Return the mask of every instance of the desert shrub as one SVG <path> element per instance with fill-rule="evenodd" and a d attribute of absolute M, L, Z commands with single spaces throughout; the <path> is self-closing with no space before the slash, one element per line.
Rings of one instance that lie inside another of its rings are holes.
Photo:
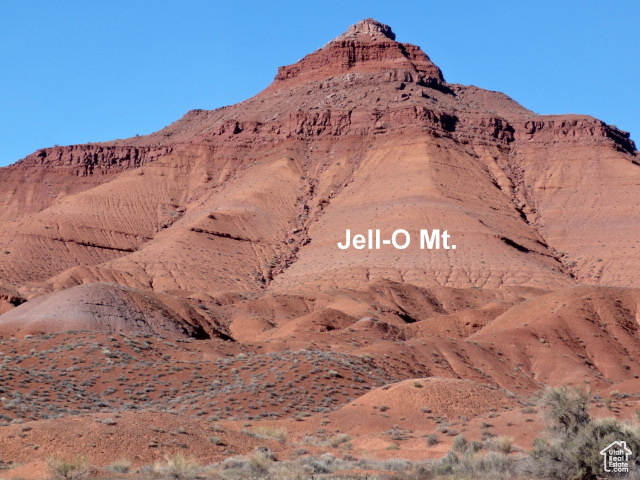
<path fill-rule="evenodd" d="M 453 451 L 461 453 L 465 451 L 468 443 L 464 436 L 460 435 L 459 435 L 454 438 L 453 443 L 451 448 Z"/>
<path fill-rule="evenodd" d="M 491 449 L 507 455 L 515 451 L 515 447 L 513 443 L 513 439 L 511 437 L 501 436 L 494 440 L 492 439 L 489 443 L 489 448 Z"/>
<path fill-rule="evenodd" d="M 589 392 L 576 388 L 570 389 L 564 386 L 557 388 L 549 388 L 545 393 L 542 399 L 543 414 L 549 429 L 553 431 L 568 434 L 577 432 L 591 421 L 588 411 L 590 400 L 590 396 Z"/>
<path fill-rule="evenodd" d="M 332 447 L 336 448 L 342 444 L 349 442 L 351 439 L 349 435 L 342 433 L 333 436 L 328 439 L 329 445 Z"/>
<path fill-rule="evenodd" d="M 301 439 L 301 443 L 304 445 L 312 445 L 317 446 L 321 445 L 323 441 L 319 438 L 309 434 L 305 434 L 305 436 Z"/>
<path fill-rule="evenodd" d="M 510 456 L 499 453 L 491 452 L 484 455 L 477 455 L 472 448 L 467 448 L 464 454 L 460 455 L 450 451 L 441 459 L 432 464 L 432 469 L 437 475 L 446 476 L 453 476 L 453 478 L 468 478 L 479 477 L 491 479 L 496 479 L 517 478 L 521 469 L 522 461 L 521 457 Z"/>
<path fill-rule="evenodd" d="M 328 453 L 322 455 L 318 457 L 314 456 L 310 456 L 301 458 L 300 461 L 302 464 L 307 466 L 309 473 L 315 473 L 320 474 L 325 473 L 329 473 L 333 471 L 334 464 L 336 460 L 334 456 Z"/>
<path fill-rule="evenodd" d="M 410 470 L 413 466 L 413 463 L 407 460 L 403 459 L 388 459 L 382 461 L 378 463 L 377 468 L 381 470 L 397 472 L 402 472 Z"/>
<path fill-rule="evenodd" d="M 428 434 L 426 437 L 426 442 L 428 446 L 433 446 L 439 443 L 438 436 L 435 434 Z"/>
<path fill-rule="evenodd" d="M 483 449 L 484 447 L 483 443 L 475 440 L 471 440 L 468 444 L 465 452 L 474 453 L 475 453 Z"/>
<path fill-rule="evenodd" d="M 51 457 L 47 463 L 47 470 L 52 479 L 57 480 L 79 480 L 88 477 L 90 470 L 87 460 L 79 457 L 72 460 L 63 459 L 58 457 Z"/>
<path fill-rule="evenodd" d="M 254 435 L 259 438 L 270 439 L 268 438 L 274 439 L 283 444 L 286 440 L 288 435 L 288 431 L 284 428 L 271 427 L 261 426 L 263 427 L 258 427 L 253 430 Z"/>
<path fill-rule="evenodd" d="M 534 447 L 530 453 L 534 475 L 545 478 L 568 478 L 576 480 L 596 480 L 603 472 L 603 463 L 600 451 L 614 441 L 624 440 L 633 452 L 640 452 L 640 430 L 637 425 L 622 423 L 616 419 L 591 419 L 588 410 L 590 399 L 588 393 L 578 389 L 561 388 L 549 388 L 541 400 L 548 431 L 546 438 L 539 438 L 534 441 Z M 630 471 L 637 471 L 640 464 L 637 460 L 630 462 Z"/>
<path fill-rule="evenodd" d="M 153 473 L 159 476 L 176 480 L 186 480 L 195 479 L 201 468 L 197 460 L 183 456 L 182 454 L 177 454 L 171 457 L 165 457 L 165 462 L 158 462 L 153 465 Z"/>
<path fill-rule="evenodd" d="M 232 457 L 228 457 L 222 461 L 221 466 L 224 470 L 241 470 L 248 466 L 248 461 L 244 457 L 240 456 L 236 456 Z"/>
<path fill-rule="evenodd" d="M 449 475 L 454 474 L 458 467 L 460 461 L 457 455 L 453 452 L 449 451 L 443 458 L 433 463 L 433 471 L 438 475 Z"/>
<path fill-rule="evenodd" d="M 520 459 L 511 457 L 500 453 L 491 452 L 485 455 L 480 455 L 472 456 L 462 462 L 463 468 L 473 475 L 478 476 L 484 476 L 490 478 L 514 478 L 518 472 L 518 465 Z"/>
<path fill-rule="evenodd" d="M 253 475 L 265 475 L 269 473 L 269 468 L 275 460 L 273 453 L 266 447 L 257 447 L 247 458 L 249 468 Z"/>
<path fill-rule="evenodd" d="M 125 474 L 130 472 L 131 466 L 131 462 L 126 459 L 119 459 L 107 467 L 107 470 L 111 471 L 115 473 L 120 473 Z"/>

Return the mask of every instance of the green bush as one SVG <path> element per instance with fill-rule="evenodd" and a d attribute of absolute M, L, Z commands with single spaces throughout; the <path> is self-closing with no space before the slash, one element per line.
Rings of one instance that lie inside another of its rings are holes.
<path fill-rule="evenodd" d="M 548 388 L 542 399 L 542 406 L 544 413 L 544 417 L 547 423 L 547 427 L 554 432 L 569 434 L 577 432 L 591 421 L 588 409 L 590 402 L 590 392 L 577 388 L 570 389 L 564 386 L 558 388 Z"/>
<path fill-rule="evenodd" d="M 599 452 L 613 441 L 625 440 L 633 453 L 640 452 L 640 430 L 637 425 L 621 422 L 614 418 L 593 420 L 588 413 L 590 398 L 589 393 L 579 389 L 569 389 L 562 387 L 548 389 L 543 398 L 543 406 L 548 432 L 547 438 L 539 438 L 534 441 L 534 447 L 530 454 L 533 465 L 533 475 L 544 478 L 558 478 L 576 480 L 595 480 L 603 474 L 603 459 Z M 633 456 L 629 466 L 631 471 L 636 471 L 639 465 L 638 456 Z"/>

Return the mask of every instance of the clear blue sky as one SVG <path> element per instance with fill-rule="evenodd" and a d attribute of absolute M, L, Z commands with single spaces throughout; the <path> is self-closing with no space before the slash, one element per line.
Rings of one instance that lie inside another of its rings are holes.
<path fill-rule="evenodd" d="M 0 165 L 9 164 L 41 147 L 123 138 L 160 129 L 193 108 L 211 109 L 243 100 L 269 85 L 279 65 L 289 64 L 321 46 L 359 20 L 370 16 L 392 26 L 399 40 L 417 44 L 441 67 L 447 81 L 502 91 L 537 113 L 588 113 L 628 131 L 640 142 L 640 2 L 634 0 L 495 2 L 467 1 L 416 1 L 226 2 L 195 0 L 77 0 L 0 0 Z"/>

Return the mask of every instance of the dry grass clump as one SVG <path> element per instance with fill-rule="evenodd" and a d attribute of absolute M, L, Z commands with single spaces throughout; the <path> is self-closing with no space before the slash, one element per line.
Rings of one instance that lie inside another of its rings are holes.
<path fill-rule="evenodd" d="M 271 427 L 261 426 L 262 427 L 257 427 L 252 430 L 253 435 L 259 438 L 268 439 L 274 439 L 281 443 L 285 443 L 288 436 L 288 430 L 284 428 Z"/>
<path fill-rule="evenodd" d="M 156 462 L 152 467 L 152 472 L 154 476 L 176 480 L 192 480 L 197 477 L 201 469 L 201 467 L 198 461 L 192 458 L 187 458 L 181 454 L 177 454 L 170 457 L 166 455 L 164 462 Z"/>
<path fill-rule="evenodd" d="M 118 459 L 106 468 L 106 469 L 115 473 L 119 473 L 124 474 L 129 473 L 131 469 L 131 462 L 126 459 Z"/>
<path fill-rule="evenodd" d="M 86 458 L 82 457 L 77 457 L 73 459 L 64 459 L 53 455 L 47 462 L 47 470 L 50 476 L 54 480 L 79 480 L 87 478 L 90 472 L 90 467 Z"/>

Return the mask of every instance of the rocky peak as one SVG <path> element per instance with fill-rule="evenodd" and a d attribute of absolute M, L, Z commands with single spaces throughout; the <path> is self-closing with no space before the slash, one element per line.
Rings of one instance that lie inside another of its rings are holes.
<path fill-rule="evenodd" d="M 333 41 L 352 40 L 368 41 L 385 40 L 395 40 L 396 37 L 390 26 L 377 21 L 371 18 L 367 18 L 349 27 L 347 31 Z"/>
<path fill-rule="evenodd" d="M 312 81 L 320 81 L 347 73 L 386 74 L 390 71 L 397 72 L 388 79 L 401 77 L 409 81 L 432 83 L 444 83 L 442 72 L 419 47 L 411 44 L 397 42 L 391 27 L 369 18 L 352 25 L 345 32 L 328 43 L 320 49 L 306 56 L 297 63 L 279 68 L 272 87 L 280 87 L 284 81 L 287 85 Z"/>

